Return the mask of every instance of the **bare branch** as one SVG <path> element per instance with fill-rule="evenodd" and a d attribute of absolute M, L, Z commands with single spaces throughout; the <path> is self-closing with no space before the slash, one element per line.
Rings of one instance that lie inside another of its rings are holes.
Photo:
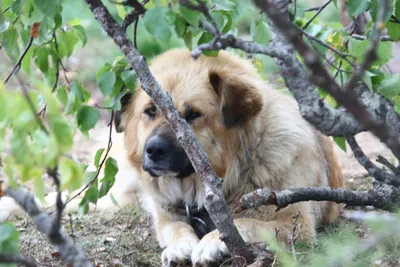
<path fill-rule="evenodd" d="M 358 40 L 366 40 L 367 38 L 368 37 L 361 35 L 357 34 L 353 34 L 349 37 L 351 37 Z M 388 36 L 386 35 L 382 36 L 381 35 L 380 40 L 381 42 L 385 42 L 389 41 L 390 42 L 394 42 L 394 40 Z"/>
<path fill-rule="evenodd" d="M 34 37 L 31 36 L 28 43 L 25 48 L 23 52 L 17 61 L 10 73 L 6 76 L 4 80 L 4 84 L 6 84 L 12 76 L 12 75 L 16 74 L 19 70 L 21 66 L 22 61 L 28 52 L 33 42 Z"/>
<path fill-rule="evenodd" d="M 34 261 L 25 258 L 19 255 L 9 254 L 1 254 L 0 252 L 0 263 L 6 264 L 15 263 L 23 265 L 29 267 L 35 267 L 37 266 Z"/>
<path fill-rule="evenodd" d="M 323 46 L 334 52 L 334 53 L 338 55 L 350 65 L 355 68 L 356 68 L 356 65 L 351 61 L 347 58 L 349 57 L 356 58 L 350 54 L 345 54 L 336 49 L 332 46 L 324 42 L 318 38 L 313 36 L 305 31 L 303 29 L 296 26 L 301 33 L 306 36 L 309 40 L 314 41 Z"/>
<path fill-rule="evenodd" d="M 257 207 L 261 205 L 276 205 L 278 210 L 286 207 L 291 204 L 306 201 L 332 201 L 338 203 L 344 203 L 350 206 L 373 206 L 381 209 L 392 210 L 395 206 L 400 204 L 400 189 L 383 184 L 376 184 L 374 188 L 368 191 L 353 191 L 341 188 L 315 188 L 311 187 L 290 189 L 282 191 L 272 191 L 268 189 L 259 189 L 243 196 L 240 201 L 234 212 L 237 213 L 243 210 Z"/>
<path fill-rule="evenodd" d="M 322 5 L 322 6 L 318 8 L 316 13 L 314 15 L 302 28 L 304 30 L 308 27 L 317 16 L 332 2 L 332 0 L 328 0 L 327 2 Z M 308 11 L 310 11 L 309 9 Z"/>
<path fill-rule="evenodd" d="M 387 167 L 392 171 L 394 175 L 399 176 L 400 176 L 400 169 L 396 167 L 385 158 L 379 155 L 376 160 L 378 162 Z"/>
<path fill-rule="evenodd" d="M 213 50 L 224 49 L 228 47 L 237 48 L 249 53 L 262 54 L 267 55 L 273 57 L 279 57 L 281 56 L 275 48 L 271 46 L 267 46 L 255 43 L 256 42 L 246 41 L 236 38 L 230 34 L 225 34 L 227 35 L 222 35 L 215 38 L 209 43 L 202 44 L 192 50 L 191 54 L 194 59 L 198 58 L 204 51 Z"/>
<path fill-rule="evenodd" d="M 221 190 L 222 181 L 216 175 L 210 165 L 207 157 L 205 153 L 201 148 L 191 128 L 178 112 L 175 108 L 170 98 L 166 92 L 162 90 L 150 71 L 143 57 L 134 47 L 129 39 L 127 38 L 125 30 L 117 24 L 107 9 L 100 0 L 85 0 L 92 12 L 103 28 L 119 47 L 135 71 L 141 83 L 143 90 L 152 98 L 153 102 L 162 113 L 170 124 L 176 135 L 179 142 L 186 152 L 196 172 L 199 176 L 205 187 L 206 196 L 205 201 L 205 207 L 222 236 L 229 250 L 234 256 L 238 256 L 245 259 L 249 263 L 253 260 L 248 249 L 234 224 L 228 208 Z M 227 216 L 219 216 L 224 213 Z"/>
<path fill-rule="evenodd" d="M 384 17 L 389 5 L 389 0 L 382 0 L 378 12 L 378 16 L 373 31 L 373 35 L 371 45 L 365 54 L 363 62 L 360 67 L 356 69 L 354 74 L 345 86 L 343 91 L 348 91 L 352 90 L 361 79 L 365 72 L 377 58 L 377 54 L 376 50 L 381 36 L 382 31 L 384 27 Z"/>
<path fill-rule="evenodd" d="M 18 75 L 16 75 L 16 77 L 21 87 L 21 89 L 22 93 L 28 104 L 34 116 L 36 121 L 41 129 L 47 134 L 49 133 L 41 118 L 38 114 L 36 110 L 36 108 L 32 100 L 29 95 L 28 89 L 26 87 L 24 83 Z"/>
<path fill-rule="evenodd" d="M 5 194 L 13 198 L 28 214 L 33 221 L 39 231 L 46 236 L 53 245 L 56 246 L 62 257 L 65 261 L 73 266 L 92 267 L 92 263 L 86 258 L 81 249 L 77 247 L 72 238 L 67 234 L 61 228 L 53 229 L 54 220 L 38 205 L 33 194 L 29 191 L 22 188 L 14 189 L 9 187 L 5 190 Z"/>
<path fill-rule="evenodd" d="M 370 160 L 364 153 L 353 136 L 349 137 L 347 137 L 347 141 L 351 148 L 355 157 L 360 164 L 361 165 L 367 170 L 369 174 L 377 180 L 388 184 L 396 186 L 400 186 L 400 177 L 399 177 L 392 175 L 384 170 L 379 168 L 373 163 Z"/>
<path fill-rule="evenodd" d="M 132 1 L 128 1 L 130 2 L 129 6 L 130 5 L 134 7 L 134 10 L 129 13 L 124 19 L 124 21 L 122 27 L 125 29 L 134 22 L 137 22 L 139 18 L 139 16 L 145 13 L 146 11 L 147 10 L 143 7 L 150 1 L 148 0 L 143 0 L 142 3 L 137 2 L 139 1 L 134 0 Z"/>

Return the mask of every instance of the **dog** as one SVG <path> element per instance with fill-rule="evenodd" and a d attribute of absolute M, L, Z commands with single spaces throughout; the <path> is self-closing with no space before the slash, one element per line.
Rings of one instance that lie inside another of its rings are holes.
<path fill-rule="evenodd" d="M 222 189 L 229 208 L 233 210 L 243 195 L 259 188 L 267 188 L 278 191 L 298 187 L 326 187 L 339 188 L 344 186 L 343 176 L 330 139 L 320 133 L 301 117 L 297 104 L 291 97 L 273 89 L 261 79 L 254 66 L 246 60 L 227 51 L 220 51 L 216 57 L 201 56 L 195 60 L 187 49 L 174 49 L 163 53 L 152 60 L 150 69 L 159 84 L 169 95 L 180 114 L 191 126 L 218 177 L 223 179 Z M 123 133 L 128 160 L 138 172 L 138 184 L 144 208 L 150 212 L 154 221 L 157 239 L 161 247 L 165 248 L 161 256 L 163 267 L 190 261 L 194 264 L 206 266 L 221 260 L 229 251 L 204 210 L 204 188 L 191 163 L 168 123 L 138 83 L 134 94 L 127 94 L 122 100 L 122 110 L 116 114 L 115 123 L 118 132 Z M 293 214 L 301 216 L 299 241 L 310 242 L 315 238 L 317 228 L 334 220 L 340 215 L 340 205 L 330 202 L 302 202 L 291 205 L 276 212 L 276 207 L 264 206 L 234 214 L 234 222 L 244 240 L 251 243 L 264 241 L 264 233 L 274 233 L 280 242 L 288 243 L 293 226 Z"/>

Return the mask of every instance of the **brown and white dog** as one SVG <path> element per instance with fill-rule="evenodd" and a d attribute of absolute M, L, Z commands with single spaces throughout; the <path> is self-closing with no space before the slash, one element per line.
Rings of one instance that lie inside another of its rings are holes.
<path fill-rule="evenodd" d="M 188 50 L 178 49 L 166 52 L 152 60 L 150 69 L 161 86 L 171 97 L 176 108 L 192 127 L 202 147 L 208 156 L 212 166 L 219 177 L 223 178 L 223 191 L 230 209 L 234 208 L 242 195 L 259 188 L 268 188 L 277 191 L 297 187 L 344 187 L 343 177 L 330 140 L 318 132 L 301 117 L 296 103 L 292 98 L 273 89 L 263 82 L 256 70 L 249 62 L 225 51 L 220 51 L 217 57 L 202 56 L 196 60 L 192 59 Z M 207 233 L 207 228 L 213 229 L 203 217 L 204 189 L 191 164 L 166 120 L 153 104 L 150 98 L 138 85 L 134 96 L 126 96 L 123 100 L 123 108 L 116 118 L 117 131 L 124 132 L 125 145 L 129 162 L 138 170 L 138 183 L 143 199 L 143 206 L 152 214 L 160 247 L 165 247 L 161 258 L 164 266 L 188 261 L 203 265 L 218 261 L 228 253 L 226 246 L 220 239 L 217 230 Z M 302 219 L 300 240 L 309 241 L 315 237 L 317 227 L 333 221 L 339 214 L 339 205 L 327 202 L 305 202 L 291 205 L 275 213 L 275 207 L 264 206 L 234 214 L 234 221 L 246 242 L 261 242 L 265 232 L 277 233 L 279 240 L 288 242 L 292 226 L 292 216 L 299 213 Z M 185 208 L 190 213 L 195 215 L 185 215 Z"/>

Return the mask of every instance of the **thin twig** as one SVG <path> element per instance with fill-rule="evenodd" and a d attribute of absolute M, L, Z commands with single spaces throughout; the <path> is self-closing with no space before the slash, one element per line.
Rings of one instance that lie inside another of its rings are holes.
<path fill-rule="evenodd" d="M 296 26 L 300 32 L 304 35 L 309 39 L 316 42 L 321 45 L 327 48 L 332 51 L 339 56 L 353 67 L 356 68 L 357 66 L 351 61 L 347 58 L 350 57 L 356 59 L 353 55 L 349 54 L 345 54 L 341 52 L 332 46 L 324 42 L 318 38 L 313 36 L 302 29 L 300 27 Z"/>
<path fill-rule="evenodd" d="M 400 176 L 400 170 L 395 166 L 387 160 L 387 159 L 380 155 L 379 154 L 376 160 L 378 162 L 387 167 L 392 171 L 394 175 L 399 176 Z"/>
<path fill-rule="evenodd" d="M 47 134 L 49 134 L 49 133 L 42 120 L 40 116 L 37 114 L 35 105 L 29 95 L 28 89 L 26 87 L 24 83 L 18 75 L 15 75 L 21 87 L 21 89 L 22 93 L 28 104 L 34 116 L 36 121 L 41 129 Z"/>
<path fill-rule="evenodd" d="M 380 37 L 380 41 L 383 42 L 394 42 L 394 40 L 390 37 L 386 35 L 384 35 Z M 357 40 L 366 40 L 367 38 L 368 37 L 361 35 L 357 34 L 353 34 L 349 37 L 351 37 Z"/>
<path fill-rule="evenodd" d="M 81 194 L 87 189 L 95 182 L 99 175 L 101 170 L 107 159 L 109 153 L 112 147 L 112 131 L 114 116 L 114 110 L 112 110 L 111 113 L 110 120 L 108 125 L 109 129 L 109 134 L 107 148 L 105 152 L 105 154 L 97 169 L 96 174 L 93 178 L 93 179 L 88 182 L 82 189 L 69 199 L 66 201 L 65 205 L 66 205 Z"/>
<path fill-rule="evenodd" d="M 32 36 L 31 36 L 28 43 L 25 48 L 23 52 L 20 56 L 10 73 L 8 74 L 4 80 L 4 84 L 6 84 L 12 76 L 12 75 L 16 74 L 19 70 L 21 66 L 22 61 L 28 52 L 33 42 L 34 37 Z"/>
<path fill-rule="evenodd" d="M 317 16 L 332 2 L 332 0 L 328 0 L 327 2 L 320 7 L 319 8 L 318 10 L 314 15 L 302 28 L 304 30 L 308 27 Z"/>
<path fill-rule="evenodd" d="M 389 0 L 382 0 L 378 13 L 377 21 L 373 30 L 373 35 L 370 47 L 367 51 L 364 56 L 364 60 L 360 67 L 356 69 L 354 74 L 345 86 L 343 90 L 345 91 L 352 90 L 361 79 L 365 72 L 377 58 L 377 47 L 380 40 L 381 36 L 384 26 L 384 20 L 385 14 L 388 8 Z"/>

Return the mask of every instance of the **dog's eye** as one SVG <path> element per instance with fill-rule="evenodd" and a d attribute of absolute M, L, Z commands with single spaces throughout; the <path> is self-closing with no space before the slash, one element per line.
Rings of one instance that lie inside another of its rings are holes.
<path fill-rule="evenodd" d="M 191 110 L 192 111 L 188 112 L 186 116 L 185 117 L 185 118 L 187 122 L 191 122 L 198 118 L 202 116 L 203 115 L 199 112 L 198 112 Z"/>
<path fill-rule="evenodd" d="M 154 106 L 153 106 L 149 108 L 144 111 L 145 114 L 152 118 L 154 118 L 156 116 L 157 108 Z"/>

